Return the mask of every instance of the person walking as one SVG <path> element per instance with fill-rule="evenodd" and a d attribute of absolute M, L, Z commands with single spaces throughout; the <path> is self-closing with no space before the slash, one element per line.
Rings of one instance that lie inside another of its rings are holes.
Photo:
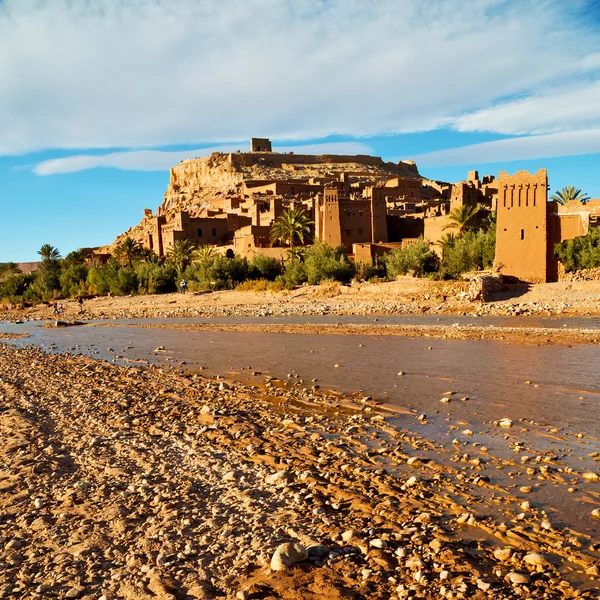
<path fill-rule="evenodd" d="M 79 314 L 83 314 L 84 311 L 83 306 L 83 300 L 81 296 L 79 296 L 77 301 L 79 306 Z"/>
<path fill-rule="evenodd" d="M 185 294 L 187 289 L 187 284 L 186 280 L 182 278 L 182 279 L 180 282 L 180 292 L 181 294 Z"/>

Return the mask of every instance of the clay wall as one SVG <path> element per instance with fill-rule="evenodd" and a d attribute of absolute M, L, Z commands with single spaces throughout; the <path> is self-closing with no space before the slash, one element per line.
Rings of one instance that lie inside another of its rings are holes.
<path fill-rule="evenodd" d="M 247 251 L 254 250 L 257 248 L 266 248 L 270 247 L 270 226 L 262 226 L 248 225 L 236 230 L 233 239 L 234 250 L 236 254 L 244 256 Z"/>
<path fill-rule="evenodd" d="M 433 217 L 424 219 L 424 226 L 423 237 L 425 241 L 436 246 L 441 238 L 446 234 L 453 231 L 445 228 L 450 224 L 450 220 L 448 216 L 440 216 L 438 217 Z M 457 233 L 455 229 L 453 233 Z"/>
<path fill-rule="evenodd" d="M 398 177 L 386 181 L 385 186 L 387 195 L 395 198 L 412 199 L 417 200 L 421 198 L 421 179 Z"/>
<path fill-rule="evenodd" d="M 251 148 L 251 152 L 272 152 L 272 145 L 270 140 L 266 138 L 251 138 L 250 142 Z"/>
<path fill-rule="evenodd" d="M 229 155 L 229 160 L 233 166 L 252 166 L 262 161 L 266 165 L 283 168 L 283 165 L 305 165 L 330 163 L 337 164 L 350 163 L 382 167 L 385 163 L 380 157 L 376 157 L 365 155 L 313 155 L 287 154 L 260 152 L 255 152 L 251 153 L 235 153 Z"/>
<path fill-rule="evenodd" d="M 532 175 L 526 171 L 520 171 L 511 176 L 504 172 L 500 173 L 496 183 L 498 191 L 496 253 L 495 263 L 498 270 L 504 275 L 514 277 L 527 282 L 546 282 L 552 275 L 552 251 L 554 231 L 548 237 L 548 213 L 553 211 L 552 203 L 547 203 L 547 171 L 543 169 Z"/>
<path fill-rule="evenodd" d="M 385 188 L 374 188 L 370 202 L 371 234 L 371 241 L 375 243 L 384 243 L 388 242 L 387 218 L 387 207 L 385 193 Z"/>

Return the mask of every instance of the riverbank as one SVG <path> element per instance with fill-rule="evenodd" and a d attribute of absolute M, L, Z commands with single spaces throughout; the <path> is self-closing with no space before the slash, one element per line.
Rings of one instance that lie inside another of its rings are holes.
<path fill-rule="evenodd" d="M 476 340 L 497 341 L 507 343 L 547 345 L 600 344 L 600 330 L 591 330 L 580 328 L 520 327 L 500 326 L 488 326 L 464 325 L 457 323 L 450 325 L 426 325 L 404 324 L 399 325 L 351 324 L 339 323 L 335 324 L 253 323 L 238 323 L 234 324 L 216 323 L 186 324 L 168 322 L 147 324 L 140 322 L 130 325 L 124 324 L 123 327 L 160 329 L 190 331 L 231 331 L 265 333 L 280 333 L 314 335 L 352 335 L 418 337 L 428 337 L 438 339 Z M 111 327 L 111 322 L 93 324 L 99 327 L 104 326 Z"/>
<path fill-rule="evenodd" d="M 348 398 L 286 382 L 245 384 L 164 370 L 119 367 L 80 356 L 55 355 L 0 344 L 0 424 L 2 468 L 0 472 L 0 530 L 4 542 L 0 554 L 0 597 L 77 598 L 183 599 L 204 598 L 356 598 L 537 598 L 594 597 L 594 578 L 598 576 L 598 546 L 589 536 L 553 525 L 544 512 L 518 494 L 497 487 L 484 473 L 485 460 L 465 454 L 452 469 L 435 461 L 436 445 L 391 426 L 388 416 L 364 397 Z M 282 562 L 272 558 L 285 542 L 300 545 L 283 557 L 298 563 L 284 570 L 272 570 Z"/>
<path fill-rule="evenodd" d="M 348 286 L 332 283 L 315 286 L 303 286 L 295 290 L 275 292 L 246 292 L 230 291 L 121 297 L 100 297 L 88 300 L 84 304 L 85 312 L 81 315 L 76 301 L 64 301 L 65 313 L 61 318 L 101 319 L 106 318 L 171 318 L 213 316 L 281 316 L 335 314 L 366 315 L 389 314 L 482 315 L 537 315 L 541 316 L 564 315 L 600 315 L 600 282 L 586 281 L 518 286 L 496 294 L 491 302 L 484 303 L 469 301 L 467 282 L 441 282 L 406 277 L 394 282 L 353 284 Z M 12 321 L 53 319 L 52 306 L 39 305 L 24 309 L 5 308 L 0 310 L 0 320 Z"/>

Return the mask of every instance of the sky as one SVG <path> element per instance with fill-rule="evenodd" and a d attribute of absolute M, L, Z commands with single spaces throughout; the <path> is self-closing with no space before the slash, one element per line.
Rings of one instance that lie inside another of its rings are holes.
<path fill-rule="evenodd" d="M 249 137 L 269 137 L 275 150 L 376 155 L 390 161 L 415 160 L 422 176 L 453 182 L 465 179 L 469 169 L 485 174 L 547 168 L 552 191 L 570 184 L 600 198 L 600 0 L 0 0 L 0 261 L 35 261 L 41 244 L 53 244 L 65 255 L 76 248 L 108 244 L 143 217 L 143 208 L 157 209 L 166 190 L 171 165 L 218 150 L 249 149 Z"/>

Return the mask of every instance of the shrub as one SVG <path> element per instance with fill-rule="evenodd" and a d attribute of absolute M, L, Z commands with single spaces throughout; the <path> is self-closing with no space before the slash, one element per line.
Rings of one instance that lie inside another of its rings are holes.
<path fill-rule="evenodd" d="M 291 289 L 307 281 L 307 275 L 305 265 L 299 260 L 291 260 L 286 263 L 283 273 L 277 280 L 287 289 Z"/>
<path fill-rule="evenodd" d="M 495 251 L 495 227 L 490 227 L 486 232 L 482 229 L 476 232 L 468 232 L 456 238 L 444 246 L 440 272 L 441 278 L 456 278 L 465 272 L 485 269 L 493 266 Z"/>
<path fill-rule="evenodd" d="M 253 259 L 249 269 L 249 277 L 252 279 L 265 279 L 273 282 L 282 272 L 282 265 L 280 261 L 272 257 L 260 254 L 257 254 Z"/>
<path fill-rule="evenodd" d="M 395 279 L 399 276 L 411 273 L 418 277 L 423 277 L 438 270 L 439 264 L 439 259 L 424 240 L 420 239 L 416 243 L 405 248 L 396 248 L 384 256 L 381 261 L 385 268 L 388 279 Z"/>
<path fill-rule="evenodd" d="M 566 271 L 569 272 L 578 270 L 595 268 L 600 266 L 600 228 L 592 228 L 587 235 L 564 241 L 555 245 L 555 257 L 561 261 Z"/>
<path fill-rule="evenodd" d="M 235 289 L 238 291 L 266 291 L 268 287 L 269 281 L 265 279 L 249 279 L 244 282 L 237 285 Z"/>
<path fill-rule="evenodd" d="M 91 267 L 88 272 L 86 281 L 88 292 L 93 294 L 97 294 L 102 296 L 107 295 L 110 291 L 110 287 L 107 275 L 108 269 L 105 267 Z"/>
<path fill-rule="evenodd" d="M 343 246 L 335 249 L 325 243 L 317 242 L 305 252 L 304 264 L 309 285 L 315 285 L 324 280 L 333 280 L 345 283 L 350 282 L 355 273 L 355 269 L 354 264 L 347 259 L 343 252 Z"/>
<path fill-rule="evenodd" d="M 60 276 L 60 285 L 62 295 L 66 297 L 75 297 L 87 291 L 86 281 L 88 274 L 88 268 L 83 264 L 77 264 L 73 262 L 66 268 L 64 268 Z"/>
<path fill-rule="evenodd" d="M 36 277 L 32 274 L 24 274 L 20 273 L 9 276 L 0 283 L 0 298 L 20 298 L 24 296 L 28 290 L 33 289 L 33 285 Z"/>
<path fill-rule="evenodd" d="M 177 291 L 177 269 L 175 265 L 168 263 L 161 265 L 154 263 L 139 263 L 135 269 L 138 280 L 138 293 L 152 294 L 169 293 Z"/>
<path fill-rule="evenodd" d="M 187 269 L 184 276 L 191 284 L 190 289 L 212 289 L 216 290 L 227 289 L 233 289 L 248 278 L 249 266 L 248 261 L 244 258 L 235 257 L 233 258 L 227 258 L 219 255 L 209 260 L 197 262 Z"/>

